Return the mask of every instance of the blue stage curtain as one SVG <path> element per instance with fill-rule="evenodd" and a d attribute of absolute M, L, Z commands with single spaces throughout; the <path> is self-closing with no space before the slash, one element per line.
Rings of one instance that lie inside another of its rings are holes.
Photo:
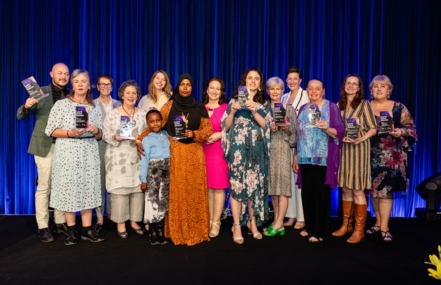
<path fill-rule="evenodd" d="M 221 0 L 136 0 L 62 0 L 2 0 L 0 4 L 0 40 L 0 80 L 2 120 L 0 130 L 2 138 L 0 153 L 0 214 L 34 214 L 34 200 L 36 169 L 33 157 L 26 152 L 34 124 L 34 118 L 22 121 L 16 119 L 16 109 L 26 101 L 27 94 L 20 81 L 32 74 L 42 86 L 50 84 L 50 67 L 57 62 L 65 62 L 71 69 L 82 68 L 89 70 L 93 81 L 101 73 L 108 73 L 116 79 L 113 97 L 117 98 L 117 87 L 125 80 L 136 79 L 145 94 L 152 73 L 160 68 L 167 71 L 174 85 L 180 73 L 189 72 L 195 77 L 194 93 L 200 99 L 206 81 L 212 76 L 219 76 L 225 80 L 228 96 L 232 95 L 240 74 L 249 67 L 259 67 L 267 78 L 274 76 L 284 77 L 287 66 L 298 66 L 304 71 L 303 86 L 312 78 L 322 79 L 327 90 L 326 98 L 334 102 L 338 101 L 340 84 L 346 73 L 358 73 L 363 80 L 366 94 L 371 95 L 367 87 L 372 77 L 378 74 L 388 74 L 395 87 L 391 98 L 405 104 L 415 118 L 419 140 L 411 157 L 409 195 L 404 199 L 396 200 L 392 216 L 413 217 L 415 207 L 424 207 L 425 203 L 414 190 L 416 185 L 425 178 L 441 170 L 440 131 L 441 109 L 441 38 L 440 1 L 396 0 L 239 0 L 235 1 Z M 338 204 L 338 191 L 334 191 L 332 205 L 333 215 Z"/>

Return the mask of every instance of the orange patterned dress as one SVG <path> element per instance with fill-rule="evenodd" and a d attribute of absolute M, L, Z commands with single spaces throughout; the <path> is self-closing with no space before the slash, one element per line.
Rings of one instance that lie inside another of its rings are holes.
<path fill-rule="evenodd" d="M 210 240 L 208 236 L 209 228 L 208 196 L 205 159 L 202 146 L 202 142 L 206 141 L 212 133 L 211 123 L 209 118 L 201 118 L 200 126 L 198 130 L 194 130 L 194 139 L 195 143 L 187 144 L 172 140 L 169 135 L 170 143 L 170 181 L 169 204 L 169 211 L 166 218 L 165 229 L 165 234 L 167 238 L 171 238 L 172 242 L 176 245 L 182 244 L 193 245 Z M 171 100 L 161 108 L 162 122 L 163 127 L 167 123 L 168 117 L 173 101 Z M 149 133 L 147 129 L 141 136 L 140 140 Z"/>

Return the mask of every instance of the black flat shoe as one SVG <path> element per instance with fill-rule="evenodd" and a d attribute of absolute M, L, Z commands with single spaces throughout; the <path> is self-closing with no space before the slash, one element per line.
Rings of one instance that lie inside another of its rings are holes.
<path fill-rule="evenodd" d="M 71 245 L 75 245 L 77 243 L 75 235 L 71 236 L 72 235 L 68 235 L 65 240 L 65 245 L 69 246 Z"/>
<path fill-rule="evenodd" d="M 59 234 L 63 234 L 67 236 L 68 234 L 68 229 L 66 224 L 64 223 L 60 223 L 62 224 L 56 224 L 55 231 L 55 232 Z"/>
<path fill-rule="evenodd" d="M 133 228 L 132 224 L 131 226 L 130 224 L 131 229 L 138 235 L 140 236 L 144 235 L 144 232 L 142 228 Z"/>
<path fill-rule="evenodd" d="M 156 224 L 155 229 L 155 231 L 157 238 L 158 243 L 162 245 L 165 245 L 169 243 L 170 242 L 166 240 L 164 234 L 164 221 L 160 221 L 162 222 Z"/>
<path fill-rule="evenodd" d="M 95 243 L 104 241 L 104 239 L 100 237 L 99 236 L 94 230 L 90 229 L 85 234 L 83 231 L 81 238 L 83 240 L 88 240 Z"/>
<path fill-rule="evenodd" d="M 49 228 L 38 229 L 38 238 L 43 242 L 53 242 L 54 240 L 54 239 L 50 231 L 49 232 Z"/>
<path fill-rule="evenodd" d="M 101 223 L 98 223 L 93 226 L 93 230 L 97 233 L 99 233 L 103 226 Z"/>
<path fill-rule="evenodd" d="M 151 223 L 149 226 L 149 238 L 150 244 L 154 246 L 157 245 L 161 245 L 161 243 L 158 239 L 158 237 L 156 231 L 156 223 Z"/>
<path fill-rule="evenodd" d="M 117 231 L 117 233 L 119 237 L 124 239 L 128 238 L 128 233 L 126 231 L 122 232 Z"/>

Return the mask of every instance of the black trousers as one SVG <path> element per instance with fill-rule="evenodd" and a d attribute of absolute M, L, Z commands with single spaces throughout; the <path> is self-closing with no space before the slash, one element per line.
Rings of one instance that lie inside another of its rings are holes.
<path fill-rule="evenodd" d="M 326 166 L 322 166 L 303 164 L 301 166 L 302 191 L 301 191 L 303 206 L 306 229 L 312 236 L 326 240 L 330 238 L 330 185 L 325 185 L 326 175 Z"/>

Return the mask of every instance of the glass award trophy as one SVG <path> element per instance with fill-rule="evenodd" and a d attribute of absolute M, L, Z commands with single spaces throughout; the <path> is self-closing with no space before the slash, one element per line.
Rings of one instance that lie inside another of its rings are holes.
<path fill-rule="evenodd" d="M 379 134 L 383 134 L 392 132 L 394 129 L 394 124 L 393 119 L 387 111 L 380 111 L 380 127 L 378 133 Z"/>
<path fill-rule="evenodd" d="M 315 104 L 309 104 L 308 108 L 308 112 L 309 126 L 308 124 L 307 128 L 316 128 L 315 124 L 321 119 L 321 113 L 319 107 Z"/>
<path fill-rule="evenodd" d="M 286 110 L 283 105 L 283 103 L 274 103 L 274 123 L 277 125 L 289 125 L 289 122 L 287 121 L 286 114 Z"/>
<path fill-rule="evenodd" d="M 76 106 L 76 128 L 79 129 L 84 129 L 88 128 L 88 107 L 86 106 Z"/>
<path fill-rule="evenodd" d="M 246 108 L 246 104 L 249 100 L 249 92 L 246 86 L 238 86 L 238 101 L 241 107 L 242 108 Z"/>
<path fill-rule="evenodd" d="M 120 119 L 120 138 L 131 140 L 134 140 L 134 138 L 132 135 L 132 124 L 131 120 L 129 116 L 121 116 Z"/>
<path fill-rule="evenodd" d="M 174 116 L 173 119 L 175 132 L 175 136 L 172 137 L 172 140 L 179 140 L 186 139 L 188 138 L 184 136 L 186 128 L 186 118 L 183 116 Z"/>
<path fill-rule="evenodd" d="M 359 128 L 360 130 L 360 125 L 358 121 L 358 118 L 347 118 L 346 120 L 347 124 L 346 137 L 351 139 L 354 140 L 360 138 L 360 133 Z"/>
<path fill-rule="evenodd" d="M 22 83 L 25 88 L 31 97 L 39 101 L 44 98 L 50 95 L 47 93 L 45 94 L 40 87 L 33 76 L 29 77 L 29 78 L 22 80 Z"/>

